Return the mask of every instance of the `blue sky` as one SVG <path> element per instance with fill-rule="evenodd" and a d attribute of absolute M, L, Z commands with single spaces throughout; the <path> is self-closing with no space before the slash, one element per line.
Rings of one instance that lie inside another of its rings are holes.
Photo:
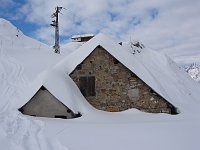
<path fill-rule="evenodd" d="M 31 23 L 24 21 L 25 16 L 19 12 L 20 8 L 26 3 L 26 0 L 20 0 L 14 1 L 6 0 L 2 0 L 3 2 L 0 0 L 1 4 L 0 9 L 0 17 L 8 20 L 17 27 L 24 33 L 29 36 L 34 36 L 33 30 L 34 31 L 35 31 L 40 27 L 37 24 Z"/>
<path fill-rule="evenodd" d="M 190 49 L 198 51 L 200 50 L 200 32 L 199 28 L 200 24 L 200 0 L 147 0 L 80 0 L 5 0 L 0 0 L 0 17 L 1 17 L 10 21 L 20 29 L 25 34 L 43 42 L 49 45 L 54 45 L 54 28 L 48 25 L 52 22 L 51 14 L 55 11 L 55 6 L 61 6 L 67 9 L 62 11 L 63 15 L 60 15 L 60 25 L 61 43 L 67 42 L 70 37 L 76 34 L 80 34 L 91 33 L 96 34 L 100 32 L 108 35 L 118 41 L 128 41 L 131 39 L 142 41 L 146 45 L 156 50 L 162 50 L 170 53 L 172 56 L 177 54 L 176 51 L 189 51 Z"/>

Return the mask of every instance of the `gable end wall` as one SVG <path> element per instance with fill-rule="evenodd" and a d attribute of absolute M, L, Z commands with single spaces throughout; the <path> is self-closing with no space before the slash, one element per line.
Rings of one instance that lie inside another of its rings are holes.
<path fill-rule="evenodd" d="M 95 76 L 95 96 L 89 96 L 85 97 L 91 105 L 98 109 L 108 111 L 121 111 L 126 110 L 130 108 L 136 108 L 142 111 L 148 112 L 159 113 L 159 112 L 170 113 L 173 108 L 173 106 L 155 92 L 132 72 L 118 61 L 105 50 L 99 46 L 79 65 L 75 69 L 70 75 L 70 76 L 74 81 L 80 89 L 79 78 L 87 76 Z"/>

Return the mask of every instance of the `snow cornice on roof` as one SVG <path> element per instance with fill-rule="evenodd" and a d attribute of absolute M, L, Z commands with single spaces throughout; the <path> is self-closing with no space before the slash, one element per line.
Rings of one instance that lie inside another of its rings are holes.
<path fill-rule="evenodd" d="M 81 35 L 75 35 L 70 38 L 72 39 L 82 37 L 94 37 L 94 34 L 83 34 Z"/>

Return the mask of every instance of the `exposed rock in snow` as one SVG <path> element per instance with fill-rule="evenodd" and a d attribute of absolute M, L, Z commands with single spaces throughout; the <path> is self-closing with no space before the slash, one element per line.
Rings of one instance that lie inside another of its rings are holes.
<path fill-rule="evenodd" d="M 132 54 L 139 53 L 143 50 L 142 49 L 146 48 L 145 47 L 141 42 L 133 40 L 130 40 L 132 41 L 122 43 L 122 46 L 129 50 Z"/>
<path fill-rule="evenodd" d="M 200 82 L 200 65 L 199 65 L 195 63 L 191 64 L 189 67 L 185 67 L 186 72 L 192 77 L 195 81 Z"/>

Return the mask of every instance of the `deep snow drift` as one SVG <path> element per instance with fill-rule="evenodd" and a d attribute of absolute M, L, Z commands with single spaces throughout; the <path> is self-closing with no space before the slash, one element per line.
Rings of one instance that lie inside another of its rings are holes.
<path fill-rule="evenodd" d="M 5 150 L 33 150 L 37 149 L 46 150 L 63 150 L 67 149 L 75 150 L 86 149 L 90 150 L 113 149 L 117 150 L 126 149 L 148 149 L 152 150 L 159 149 L 167 150 L 172 149 L 179 149 L 184 150 L 200 148 L 199 140 L 200 136 L 199 99 L 200 96 L 199 87 L 183 70 L 180 70 L 172 60 L 166 56 L 155 52 L 144 47 L 139 53 L 132 54 L 132 50 L 129 45 L 119 48 L 126 53 L 116 52 L 113 50 L 119 46 L 109 38 L 101 34 L 83 45 L 76 45 L 76 43 L 67 44 L 66 49 L 68 56 L 55 54 L 51 48 L 24 35 L 15 27 L 5 20 L 0 19 L 0 83 L 0 140 L 1 142 L 0 149 Z M 99 111 L 89 105 L 68 75 L 78 63 L 94 49 L 98 45 L 102 45 L 105 49 L 109 49 L 112 54 L 131 69 L 150 85 L 151 85 L 160 93 L 167 97 L 173 96 L 169 100 L 180 109 L 181 113 L 175 116 L 164 114 L 156 114 L 144 113 L 133 109 L 117 113 L 111 113 Z M 65 104 L 75 111 L 81 111 L 83 116 L 79 118 L 66 120 L 60 119 L 31 117 L 22 114 L 16 110 L 26 103 L 37 91 L 41 85 L 45 85 L 49 91 Z M 161 64 L 164 68 L 159 67 Z M 165 89 L 170 91 L 164 92 Z M 166 78 L 171 80 L 163 80 Z M 69 100 L 67 98 L 74 98 Z"/>
<path fill-rule="evenodd" d="M 59 61 L 62 57 L 58 55 L 53 55 L 51 48 L 46 45 L 41 43 L 26 36 L 18 29 L 4 19 L 0 19 L 0 83 L 1 81 L 0 90 L 0 139 L 1 143 L 0 148 L 2 150 L 18 150 L 53 149 L 65 149 L 55 139 L 55 141 L 46 137 L 43 130 L 44 123 L 28 117 L 23 115 L 14 107 L 13 107 L 15 103 L 21 103 L 21 95 L 23 95 L 24 89 L 28 89 L 40 73 L 47 69 Z"/>

